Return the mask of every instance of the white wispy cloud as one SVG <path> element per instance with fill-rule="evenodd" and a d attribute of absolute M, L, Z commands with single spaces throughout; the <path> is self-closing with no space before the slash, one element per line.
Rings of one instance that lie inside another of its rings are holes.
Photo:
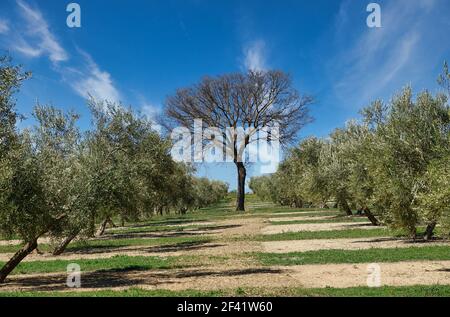
<path fill-rule="evenodd" d="M 141 106 L 141 111 L 143 115 L 147 117 L 147 119 L 154 122 L 156 119 L 159 114 L 160 116 L 160 108 L 157 107 L 149 103 L 147 103 Z"/>
<path fill-rule="evenodd" d="M 69 58 L 67 53 L 50 30 L 49 26 L 39 9 L 31 7 L 29 4 L 22 0 L 16 0 L 18 6 L 20 10 L 20 14 L 25 23 L 25 29 L 19 34 L 17 34 L 15 39 L 11 43 L 11 48 L 29 57 L 36 57 L 44 55 L 48 56 L 50 60 L 54 63 L 65 61 Z"/>
<path fill-rule="evenodd" d="M 8 33 L 10 29 L 9 27 L 9 23 L 5 20 L 0 19 L 0 34 L 4 34 Z"/>
<path fill-rule="evenodd" d="M 395 0 L 397 1 L 382 2 L 382 28 L 373 29 L 363 26 L 360 33 L 356 38 L 348 40 L 344 34 L 356 29 L 354 24 L 348 23 L 348 16 L 345 24 L 340 24 L 336 31 L 336 38 L 346 39 L 337 44 L 337 54 L 328 67 L 331 78 L 335 82 L 334 89 L 340 101 L 344 101 L 352 107 L 360 107 L 377 98 L 390 95 L 403 86 L 420 81 L 426 71 L 435 66 L 441 56 L 435 49 L 430 55 L 432 45 L 440 42 L 432 38 L 438 33 L 433 13 L 438 2 L 434 0 L 416 0 L 413 6 L 408 0 Z M 345 10 L 349 9 L 348 2 L 343 2 Z M 337 19 L 341 19 L 343 10 L 337 15 Z"/>
<path fill-rule="evenodd" d="M 266 43 L 262 40 L 259 40 L 251 42 L 244 47 L 244 66 L 246 70 L 263 71 L 267 69 L 266 58 Z"/>
<path fill-rule="evenodd" d="M 20 19 L 12 25 L 11 30 L 2 41 L 7 47 L 30 58 L 47 57 L 52 63 L 52 69 L 61 75 L 62 79 L 80 96 L 84 98 L 93 97 L 100 100 L 107 100 L 113 102 L 119 102 L 121 96 L 113 81 L 111 74 L 100 67 L 89 54 L 79 49 L 77 49 L 71 59 L 67 51 L 52 32 L 49 24 L 42 13 L 37 7 L 33 7 L 23 0 L 16 0 Z M 2 25 L 6 25 L 5 28 L 9 26 L 0 19 L 0 34 L 3 28 Z"/>
<path fill-rule="evenodd" d="M 84 61 L 84 66 L 80 69 L 75 69 L 71 67 L 64 67 L 61 72 L 67 81 L 71 86 L 81 97 L 86 98 L 93 97 L 100 100 L 107 100 L 113 102 L 119 102 L 121 98 L 120 94 L 114 83 L 111 74 L 103 70 L 99 67 L 88 53 L 78 50 Z"/>

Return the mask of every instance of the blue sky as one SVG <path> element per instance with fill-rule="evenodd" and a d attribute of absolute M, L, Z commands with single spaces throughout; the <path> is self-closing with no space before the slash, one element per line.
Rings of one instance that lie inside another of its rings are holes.
<path fill-rule="evenodd" d="M 426 88 L 432 91 L 437 91 L 436 79 L 444 60 L 450 60 L 450 0 L 396 0 L 376 1 L 382 7 L 382 29 L 369 29 L 366 24 L 368 1 L 362 0 L 276 0 L 207 0 L 152 1 L 144 0 L 78 0 L 82 11 L 82 27 L 71 29 L 66 26 L 66 6 L 72 1 L 58 0 L 1 0 L 0 5 L 0 50 L 9 52 L 15 60 L 34 73 L 33 79 L 26 83 L 18 97 L 18 108 L 21 113 L 29 114 L 36 101 L 75 110 L 82 115 L 81 125 L 83 129 L 89 128 L 90 118 L 84 101 L 88 92 L 97 97 L 121 101 L 150 115 L 159 112 L 166 97 L 179 88 L 193 84 L 206 75 L 214 75 L 245 70 L 250 67 L 261 69 L 280 69 L 291 74 L 296 88 L 301 92 L 314 95 L 316 100 L 311 111 L 316 120 L 300 133 L 301 138 L 311 135 L 325 136 L 333 129 L 344 125 L 347 120 L 358 116 L 358 110 L 376 98 L 387 99 L 404 86 L 410 84 L 416 92 Z M 225 180 L 235 187 L 236 172 L 233 165 L 203 165 L 199 170 L 200 175 Z M 21 123 L 22 128 L 31 124 L 30 120 Z"/>

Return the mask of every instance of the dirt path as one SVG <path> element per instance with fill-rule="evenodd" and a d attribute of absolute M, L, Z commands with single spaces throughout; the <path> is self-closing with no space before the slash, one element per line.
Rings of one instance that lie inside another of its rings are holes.
<path fill-rule="evenodd" d="M 362 264 L 338 264 L 266 267 L 223 267 L 192 269 L 156 271 L 130 271 L 126 272 L 108 271 L 85 273 L 81 276 L 82 288 L 76 291 L 98 290 L 106 288 L 116 290 L 121 290 L 131 288 L 181 290 L 193 289 L 200 290 L 216 290 L 235 289 L 239 287 L 272 288 L 287 287 L 320 288 L 330 287 L 341 288 L 363 286 L 367 286 L 369 274 L 369 263 Z M 426 262 L 380 263 L 381 285 L 388 286 L 436 285 L 450 285 L 450 261 L 433 261 Z M 67 291 L 66 282 L 66 274 L 56 274 L 12 276 L 5 285 L 0 286 L 0 291 L 34 290 L 39 291 Z"/>
<path fill-rule="evenodd" d="M 277 241 L 263 242 L 262 245 L 264 252 L 273 253 L 305 252 L 309 251 L 328 250 L 334 249 L 335 250 L 359 250 L 375 248 L 400 248 L 438 246 L 450 246 L 450 241 L 434 241 L 427 243 L 414 243 L 409 240 L 405 240 L 388 237 L 377 238 L 336 239 L 299 240 L 291 241 Z"/>
<path fill-rule="evenodd" d="M 157 256 L 161 257 L 176 256 L 191 256 L 195 255 L 202 256 L 230 256 L 248 252 L 262 252 L 263 248 L 260 242 L 251 241 L 225 242 L 220 241 L 216 242 L 208 242 L 198 241 L 200 242 L 186 243 L 177 245 L 157 246 L 138 246 L 116 247 L 97 249 L 85 250 L 74 252 L 69 251 L 59 256 L 55 257 L 51 253 L 37 254 L 31 254 L 24 259 L 23 262 L 42 261 L 65 260 L 96 259 L 105 259 L 117 256 Z M 13 255 L 12 253 L 0 253 L 0 260 L 5 262 L 10 259 Z"/>
<path fill-rule="evenodd" d="M 368 222 L 362 222 L 358 223 L 328 223 L 306 224 L 300 224 L 278 225 L 271 225 L 266 227 L 262 230 L 262 234 L 266 235 L 283 233 L 286 232 L 316 231 L 331 231 L 338 230 L 361 229 L 365 229 L 370 230 L 380 228 L 380 227 L 373 226 Z"/>
<path fill-rule="evenodd" d="M 273 218 L 269 218 L 268 217 L 267 222 L 281 222 L 300 221 L 325 220 L 329 220 L 335 218 L 335 216 L 311 216 L 299 215 L 295 217 L 285 217 Z M 343 221 L 344 222 L 345 218 Z"/>
<path fill-rule="evenodd" d="M 179 290 L 195 289 L 200 290 L 222 290 L 246 287 L 270 289 L 275 288 L 303 287 L 310 288 L 367 286 L 368 264 L 338 264 L 265 267 L 247 257 L 238 257 L 240 253 L 263 252 L 272 252 L 277 253 L 310 251 L 326 249 L 340 249 L 353 250 L 374 248 L 421 247 L 429 244 L 411 244 L 401 240 L 388 238 L 337 239 L 317 240 L 258 242 L 245 237 L 250 236 L 285 232 L 359 229 L 368 229 L 377 228 L 365 223 L 331 223 L 284 225 L 269 225 L 267 215 L 262 213 L 260 217 L 248 217 L 244 215 L 231 219 L 211 221 L 211 230 L 194 231 L 195 236 L 211 237 L 213 241 L 205 241 L 167 246 L 134 246 L 105 248 L 66 253 L 59 257 L 32 254 L 25 261 L 46 260 L 68 260 L 108 258 L 118 255 L 141 256 L 164 256 L 193 255 L 205 257 L 191 268 L 169 270 L 110 270 L 82 273 L 82 288 L 76 291 L 88 291 L 105 289 L 120 290 L 132 288 Z M 445 284 L 450 286 L 450 261 L 415 261 L 417 262 L 380 263 L 382 285 L 396 286 Z M 34 290 L 39 291 L 70 291 L 65 285 L 67 276 L 64 272 L 48 274 L 18 275 L 10 277 L 5 285 L 0 286 L 0 291 Z M 293 220 L 313 218 L 298 213 L 294 213 Z M 220 262 L 216 261 L 208 262 L 208 257 L 224 257 Z M 12 254 L 0 254 L 0 261 L 7 259 Z M 438 242 L 432 245 L 450 245 L 450 242 Z M 273 214 L 269 220 L 278 219 L 279 214 Z M 130 233 L 136 237 L 142 237 L 142 235 Z M 279 218 L 285 222 L 288 218 Z M 327 215 L 322 219 L 330 219 Z"/>
<path fill-rule="evenodd" d="M 32 253 L 24 259 L 23 262 L 40 261 L 66 260 L 89 259 L 105 259 L 120 255 L 131 256 L 159 256 L 163 257 L 172 256 L 184 256 L 197 255 L 204 256 L 208 255 L 213 256 L 229 256 L 242 253 L 251 252 L 262 252 L 263 248 L 261 243 L 256 241 L 232 241 L 233 239 L 248 235 L 258 234 L 265 225 L 264 220 L 259 218 L 251 219 L 241 218 L 215 222 L 210 222 L 211 226 L 208 230 L 186 230 L 182 232 L 191 236 L 211 238 L 212 242 L 208 240 L 166 245 L 142 245 L 118 247 L 108 247 L 94 248 L 72 252 L 68 251 L 61 255 L 56 257 L 49 253 L 39 254 Z M 110 234 L 100 238 L 104 240 L 114 238 L 120 238 L 124 236 L 138 238 L 154 238 L 164 235 L 178 234 L 180 233 L 160 232 L 153 233 L 142 233 Z M 0 253 L 0 261 L 8 261 L 13 255 L 13 253 Z"/>

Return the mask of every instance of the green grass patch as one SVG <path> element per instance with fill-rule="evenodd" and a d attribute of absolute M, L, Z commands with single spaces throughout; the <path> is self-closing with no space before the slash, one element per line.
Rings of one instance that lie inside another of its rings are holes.
<path fill-rule="evenodd" d="M 147 238 L 125 238 L 105 240 L 95 240 L 79 241 L 72 243 L 67 247 L 67 251 L 79 251 L 101 249 L 135 246 L 142 246 L 181 247 L 196 244 L 208 243 L 212 240 L 207 237 L 197 236 L 199 237 L 175 237 L 153 238 L 145 239 Z M 5 246 L 0 246 L 0 253 L 13 253 L 20 249 L 21 245 L 9 245 Z M 38 249 L 44 252 L 50 252 L 52 248 L 47 244 L 40 244 Z"/>
<path fill-rule="evenodd" d="M 99 291 L 73 292 L 0 292 L 0 297 L 218 297 L 223 296 L 223 293 L 219 291 L 212 291 L 208 292 L 195 290 L 173 291 L 167 290 L 145 290 L 136 288 L 132 288 L 128 290 L 118 291 L 105 290 Z"/>
<path fill-rule="evenodd" d="M 322 288 L 318 289 L 292 288 L 263 289 L 255 288 L 241 288 L 229 290 L 206 291 L 192 290 L 175 291 L 165 290 L 145 290 L 137 288 L 133 288 L 121 291 L 113 291 L 109 290 L 78 292 L 0 292 L 0 297 L 219 297 L 230 296 L 234 297 L 251 296 L 265 296 L 274 297 L 281 296 L 304 297 L 450 297 L 450 285 L 431 285 L 423 286 L 419 285 L 417 286 L 408 286 L 394 287 L 388 286 L 377 288 L 360 287 L 344 288 Z"/>
<path fill-rule="evenodd" d="M 74 263 L 78 264 L 83 272 L 115 270 L 139 270 L 162 269 L 169 269 L 185 267 L 182 263 L 181 257 L 168 257 L 164 258 L 158 257 L 150 257 L 138 256 L 134 257 L 128 256 L 115 256 L 115 257 L 103 259 L 89 259 L 67 260 L 37 261 L 25 262 L 21 262 L 12 273 L 13 275 L 22 274 L 45 273 L 66 272 L 68 264 Z M 0 262 L 1 267 L 4 263 Z"/>
<path fill-rule="evenodd" d="M 428 260 L 426 261 L 439 260 L 450 260 L 450 246 L 431 246 L 427 247 L 415 247 L 403 248 L 381 249 L 353 250 L 325 250 L 279 254 L 273 253 L 255 253 L 254 256 L 262 265 L 270 266 L 275 265 L 296 265 L 342 263 L 367 263 L 413 261 Z"/>

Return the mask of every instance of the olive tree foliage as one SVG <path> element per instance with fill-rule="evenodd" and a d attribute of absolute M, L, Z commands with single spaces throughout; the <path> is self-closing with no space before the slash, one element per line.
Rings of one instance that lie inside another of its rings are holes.
<path fill-rule="evenodd" d="M 428 239 L 432 237 L 434 228 L 438 224 L 442 225 L 450 233 L 450 139 L 449 127 L 447 122 L 447 131 L 444 130 L 443 134 L 447 133 L 447 145 L 438 148 L 438 157 L 432 160 L 428 167 L 426 172 L 421 180 L 416 198 L 416 212 L 429 224 L 425 233 L 425 238 Z M 447 62 L 444 65 L 444 72 L 438 77 L 438 82 L 445 90 L 447 97 L 447 105 L 450 94 L 450 74 Z M 450 107 L 447 107 L 448 116 L 450 116 Z"/>
<path fill-rule="evenodd" d="M 275 192 L 277 189 L 274 185 L 274 178 L 271 176 L 266 175 L 264 176 L 256 177 L 252 177 L 249 182 L 249 187 L 252 191 L 255 194 L 261 199 L 265 201 L 275 201 L 277 197 L 277 196 Z"/>
<path fill-rule="evenodd" d="M 8 162 L 2 165 L 0 203 L 1 207 L 0 212 L 0 230 L 7 236 L 19 236 L 25 243 L 24 247 L 17 252 L 4 266 L 0 272 L 0 282 L 30 253 L 37 248 L 37 240 L 45 234 L 54 238 L 62 236 L 65 228 L 72 220 L 85 221 L 90 218 L 89 197 L 85 195 L 84 186 L 86 175 L 80 162 L 80 151 L 79 145 L 80 135 L 76 126 L 77 116 L 71 113 L 65 113 L 52 107 L 37 105 L 33 114 L 37 122 L 36 126 L 31 130 L 18 133 L 18 144 L 8 155 Z"/>
<path fill-rule="evenodd" d="M 93 216 L 87 227 L 85 222 L 77 224 L 67 232 L 67 237 L 61 243 L 61 247 L 56 249 L 54 254 L 60 254 L 71 239 L 81 235 L 90 236 L 94 235 L 94 224 L 101 222 L 95 235 L 102 235 L 105 231 L 108 224 L 113 223 L 112 219 L 119 218 L 123 224 L 127 221 L 136 221 L 150 217 L 154 215 L 172 212 L 183 214 L 190 210 L 205 206 L 205 202 L 199 203 L 193 168 L 183 163 L 177 163 L 170 157 L 171 142 L 167 139 L 161 137 L 153 128 L 151 122 L 131 109 L 118 104 L 90 99 L 89 105 L 93 120 L 93 129 L 87 132 L 83 145 L 83 163 L 89 177 L 84 189 L 91 198 L 90 208 L 93 212 Z M 217 199 L 213 192 L 208 193 L 202 192 L 208 199 L 206 205 Z"/>
<path fill-rule="evenodd" d="M 228 184 L 224 183 L 220 181 L 212 181 L 206 178 L 198 178 L 194 179 L 195 203 L 195 208 L 201 208 L 209 206 L 218 202 L 226 198 L 228 191 Z"/>
<path fill-rule="evenodd" d="M 365 214 L 374 225 L 384 224 L 394 228 L 404 229 L 412 239 L 416 239 L 419 225 L 426 225 L 424 239 L 431 239 L 436 225 L 448 226 L 450 193 L 449 188 L 450 136 L 450 113 L 446 95 L 441 94 L 433 95 L 425 90 L 414 97 L 411 88 L 407 87 L 386 104 L 381 101 L 376 101 L 370 106 L 362 110 L 362 122 L 350 121 L 344 128 L 336 129 L 328 138 L 321 140 L 312 138 L 305 140 L 292 150 L 276 173 L 270 177 L 260 178 L 251 181 L 252 189 L 259 195 L 271 197 L 275 202 L 292 205 L 293 198 L 318 205 L 329 200 L 334 201 L 351 216 L 353 208 Z M 447 67 L 439 82 L 446 83 L 450 78 Z"/>
<path fill-rule="evenodd" d="M 245 183 L 247 175 L 245 160 L 245 151 L 250 143 L 259 141 L 259 131 L 276 126 L 280 126 L 279 136 L 272 136 L 282 143 L 286 144 L 296 139 L 298 131 L 309 122 L 308 107 L 312 99 L 306 96 L 301 96 L 293 86 L 290 77 L 284 73 L 279 71 L 258 72 L 250 71 L 245 74 L 238 73 L 220 76 L 215 78 L 207 77 L 194 86 L 178 90 L 175 94 L 167 99 L 165 112 L 166 116 L 165 125 L 169 128 L 180 126 L 187 128 L 194 133 L 194 120 L 201 120 L 204 129 L 217 129 L 221 131 L 211 140 L 201 140 L 207 144 L 213 142 L 220 146 L 225 148 L 223 155 L 230 157 L 237 167 L 238 180 L 236 210 L 245 211 Z M 241 138 L 240 128 L 244 136 Z"/>
<path fill-rule="evenodd" d="M 384 222 L 392 226 L 406 229 L 410 236 L 416 238 L 417 226 L 424 220 L 415 207 L 418 203 L 418 195 L 423 189 L 423 178 L 433 161 L 441 159 L 449 149 L 450 118 L 445 96 L 441 95 L 433 96 L 426 91 L 413 98 L 411 88 L 406 88 L 387 105 L 377 101 L 363 112 L 366 121 L 373 131 L 373 136 L 371 140 L 369 170 L 373 176 L 374 188 L 372 203 L 381 216 Z"/>
<path fill-rule="evenodd" d="M 14 144 L 17 140 L 16 125 L 18 119 L 20 119 L 20 115 L 16 112 L 14 95 L 20 87 L 22 82 L 30 77 L 31 73 L 27 72 L 23 72 L 20 66 L 11 65 L 11 59 L 7 56 L 0 56 L 0 159 L 6 156 L 9 151 L 13 148 Z"/>

